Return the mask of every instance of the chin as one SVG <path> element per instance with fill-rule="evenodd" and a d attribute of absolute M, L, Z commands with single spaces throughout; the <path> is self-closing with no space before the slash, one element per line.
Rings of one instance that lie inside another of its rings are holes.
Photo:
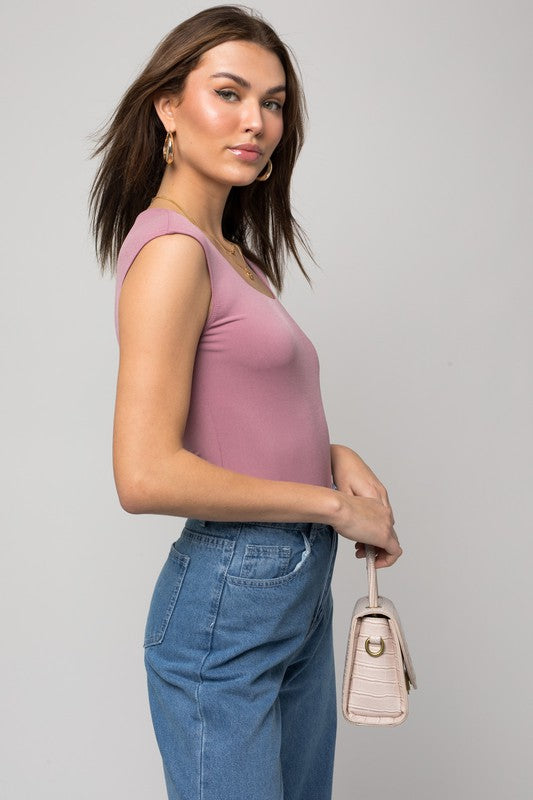
<path fill-rule="evenodd" d="M 241 181 L 237 181 L 233 182 L 232 186 L 248 186 L 254 183 L 256 179 L 255 175 L 253 178 L 250 178 L 246 180 L 244 179 Z"/>
<path fill-rule="evenodd" d="M 251 174 L 251 170 L 247 175 L 241 174 L 243 175 L 221 176 L 220 181 L 227 184 L 231 186 L 249 186 L 256 180 L 257 174 Z"/>

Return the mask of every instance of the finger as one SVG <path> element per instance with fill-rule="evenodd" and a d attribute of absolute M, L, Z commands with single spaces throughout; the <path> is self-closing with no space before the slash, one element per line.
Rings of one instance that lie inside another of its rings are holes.
<path fill-rule="evenodd" d="M 381 485 L 377 490 L 378 495 L 379 499 L 384 506 L 388 508 L 390 507 L 390 506 L 385 488 Z"/>
<path fill-rule="evenodd" d="M 394 515 L 386 488 L 381 484 L 380 491 L 380 498 L 384 506 L 391 512 L 392 518 L 392 523 L 394 526 L 395 522 Z"/>

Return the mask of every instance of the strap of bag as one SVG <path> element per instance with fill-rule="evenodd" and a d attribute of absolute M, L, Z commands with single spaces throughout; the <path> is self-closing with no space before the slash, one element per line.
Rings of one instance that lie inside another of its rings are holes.
<path fill-rule="evenodd" d="M 376 548 L 370 544 L 365 544 L 368 588 L 369 607 L 374 608 L 379 607 L 378 602 L 378 596 L 377 573 L 375 566 Z"/>

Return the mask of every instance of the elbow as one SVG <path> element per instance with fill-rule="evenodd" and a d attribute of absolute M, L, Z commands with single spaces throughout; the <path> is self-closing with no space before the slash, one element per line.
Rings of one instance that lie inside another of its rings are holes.
<path fill-rule="evenodd" d="M 141 475 L 123 474 L 119 474 L 115 476 L 115 482 L 117 493 L 121 507 L 129 514 L 140 514 L 149 513 L 151 505 L 145 477 Z"/>
<path fill-rule="evenodd" d="M 168 470 L 166 460 L 159 458 L 155 461 L 146 455 L 133 459 L 130 455 L 116 455 L 114 461 L 114 474 L 116 489 L 121 507 L 129 514 L 169 514 L 181 516 L 183 498 L 175 487 L 180 485 L 180 480 L 169 480 Z"/>
<path fill-rule="evenodd" d="M 119 492 L 119 501 L 121 506 L 127 513 L 132 514 L 139 514 L 146 513 L 146 511 L 138 501 L 136 498 L 129 495 L 125 495 Z"/>

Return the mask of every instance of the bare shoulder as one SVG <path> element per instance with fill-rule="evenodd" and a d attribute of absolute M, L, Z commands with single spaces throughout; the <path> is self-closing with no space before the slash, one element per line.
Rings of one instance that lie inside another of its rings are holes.
<path fill-rule="evenodd" d="M 199 335 L 209 313 L 211 296 L 211 287 L 205 254 L 202 244 L 192 236 L 180 233 L 173 233 L 155 237 L 143 246 L 130 266 L 121 288 L 118 316 L 121 343 L 133 332 L 163 336 L 178 336 L 185 325 L 195 330 Z"/>
<path fill-rule="evenodd" d="M 147 464 L 160 458 L 163 453 L 175 452 L 182 446 L 188 413 L 197 347 L 208 312 L 211 290 L 206 260 L 201 243 L 186 234 L 170 234 L 156 237 L 142 247 L 126 274 L 119 298 L 118 316 L 120 348 L 114 423 L 114 468 L 118 491 L 125 508 L 134 507 L 137 501 L 138 477 L 145 473 Z"/>

